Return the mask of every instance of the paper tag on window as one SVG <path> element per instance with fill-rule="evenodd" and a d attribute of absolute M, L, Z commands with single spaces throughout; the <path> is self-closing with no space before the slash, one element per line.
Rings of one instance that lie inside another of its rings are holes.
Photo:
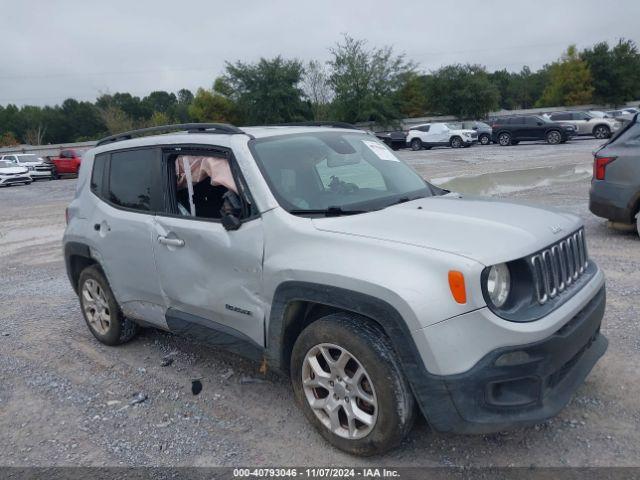
<path fill-rule="evenodd" d="M 378 158 L 382 160 L 393 161 L 397 162 L 399 161 L 389 149 L 383 145 L 375 141 L 365 140 L 361 140 Z"/>

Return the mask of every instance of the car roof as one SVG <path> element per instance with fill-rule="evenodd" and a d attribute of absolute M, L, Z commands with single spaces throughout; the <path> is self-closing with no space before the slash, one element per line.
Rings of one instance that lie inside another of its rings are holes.
<path fill-rule="evenodd" d="M 176 132 L 136 137 L 102 144 L 92 149 L 94 154 L 129 148 L 158 145 L 177 144 L 191 144 L 214 145 L 225 147 L 230 144 L 230 138 L 236 134 L 232 134 L 205 132 L 193 132 L 179 131 Z M 286 135 L 291 135 L 315 132 L 335 132 L 367 134 L 365 130 L 343 128 L 308 126 L 256 126 L 252 127 L 242 127 L 242 133 L 257 139 Z"/>

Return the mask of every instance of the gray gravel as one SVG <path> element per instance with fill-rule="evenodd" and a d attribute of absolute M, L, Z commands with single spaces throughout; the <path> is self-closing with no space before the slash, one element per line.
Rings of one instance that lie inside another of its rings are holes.
<path fill-rule="evenodd" d="M 97 343 L 86 328 L 64 270 L 60 240 L 64 227 L 64 208 L 73 195 L 75 179 L 0 189 L 0 391 L 0 465 L 169 465 L 173 466 L 378 464 L 417 466 L 498 466 L 517 465 L 636 466 L 640 464 L 640 396 L 637 367 L 640 363 L 639 303 L 640 293 L 640 241 L 635 234 L 615 232 L 587 211 L 589 179 L 559 179 L 555 182 L 530 181 L 530 173 L 523 173 L 519 188 L 494 192 L 506 198 L 568 210 L 581 216 L 586 224 L 590 254 L 607 273 L 608 303 L 603 330 L 610 340 L 610 349 L 560 416 L 537 426 L 507 433 L 481 436 L 459 436 L 435 433 L 421 420 L 402 447 L 383 457 L 368 459 L 353 458 L 331 448 L 311 429 L 295 406 L 287 381 L 274 375 L 262 376 L 257 366 L 233 355 L 154 330 L 146 330 L 132 343 L 114 349 Z M 459 188 L 473 193 L 480 182 L 472 175 L 563 165 L 589 167 L 597 140 L 577 140 L 565 145 L 525 144 L 507 148 L 494 146 L 398 153 L 428 178 L 445 178 L 468 175 Z M 192 380 L 199 379 L 204 389 L 196 397 L 191 392 Z"/>

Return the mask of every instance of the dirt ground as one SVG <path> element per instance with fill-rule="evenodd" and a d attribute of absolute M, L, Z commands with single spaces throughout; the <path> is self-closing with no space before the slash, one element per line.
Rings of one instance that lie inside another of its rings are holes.
<path fill-rule="evenodd" d="M 369 459 L 353 458 L 332 448 L 309 426 L 295 405 L 287 380 L 258 374 L 258 366 L 227 353 L 154 330 L 146 330 L 134 341 L 117 349 L 99 344 L 87 330 L 64 269 L 61 247 L 65 207 L 74 194 L 75 180 L 71 179 L 0 189 L 0 466 L 105 465 L 205 466 L 261 465 L 516 466 L 640 466 L 640 322 L 640 241 L 635 234 L 608 230 L 604 221 L 591 215 L 587 207 L 591 151 L 600 143 L 594 140 L 576 140 L 565 145 L 525 144 L 505 148 L 494 146 L 398 153 L 424 175 L 467 193 L 483 193 L 541 205 L 557 207 L 580 215 L 585 222 L 590 255 L 606 272 L 609 298 L 602 332 L 610 339 L 609 349 L 570 404 L 558 417 L 536 426 L 507 433 L 481 436 L 458 436 L 433 432 L 422 419 L 402 446 L 387 455 Z M 192 379 L 200 379 L 204 389 L 197 397 L 191 393 Z M 163 357 L 169 355 L 174 363 L 163 367 Z"/>

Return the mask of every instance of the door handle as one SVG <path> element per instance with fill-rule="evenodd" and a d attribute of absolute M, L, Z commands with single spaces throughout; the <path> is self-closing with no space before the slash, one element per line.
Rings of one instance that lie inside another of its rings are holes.
<path fill-rule="evenodd" d="M 175 247 L 183 247 L 185 244 L 184 240 L 177 238 L 169 238 L 165 236 L 159 236 L 158 238 L 158 242 L 163 245 Z"/>

